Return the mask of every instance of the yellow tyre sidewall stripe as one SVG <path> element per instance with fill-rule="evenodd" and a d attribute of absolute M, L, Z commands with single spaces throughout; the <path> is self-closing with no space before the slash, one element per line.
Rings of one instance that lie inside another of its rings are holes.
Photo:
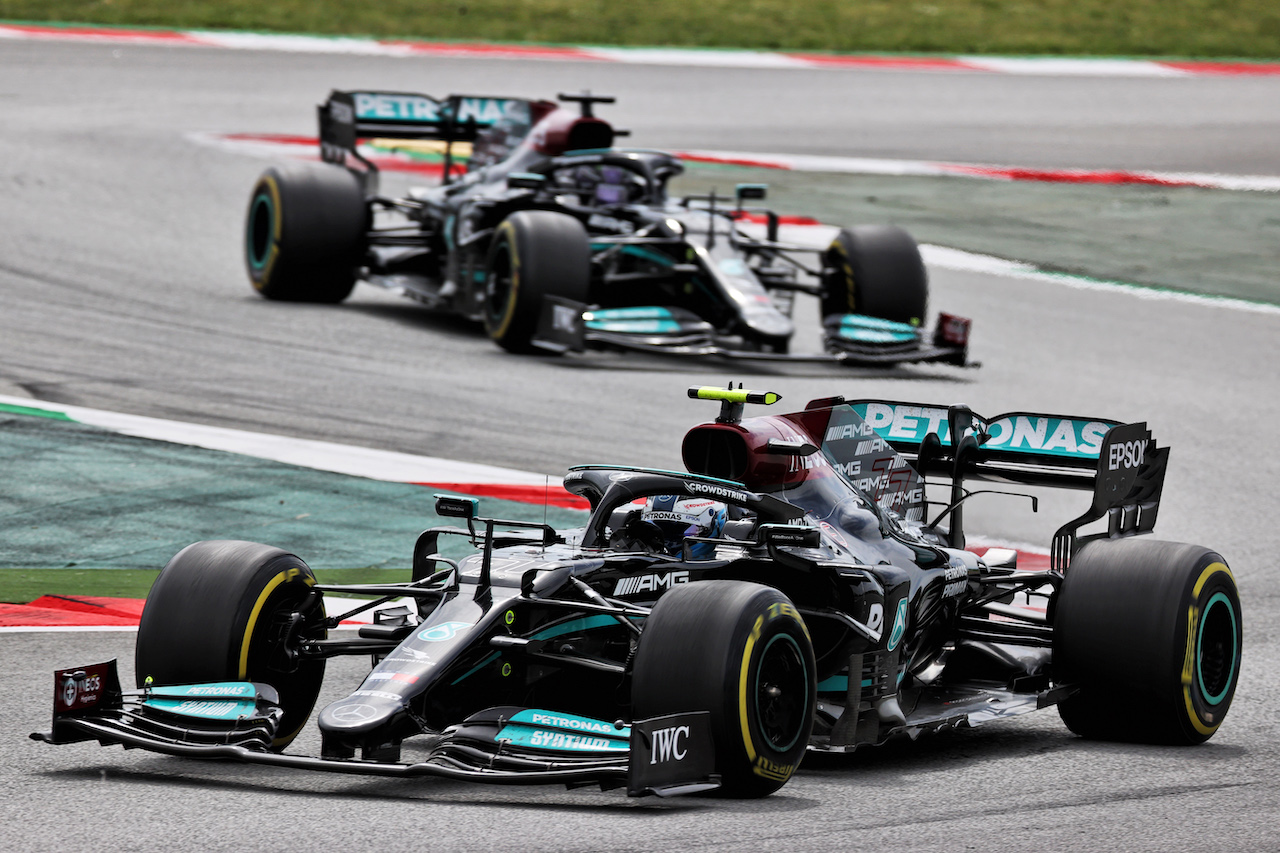
<path fill-rule="evenodd" d="M 300 567 L 292 567 L 277 574 L 266 584 L 255 602 L 246 624 L 242 640 L 238 664 L 238 677 L 241 681 L 247 679 L 249 657 L 252 637 L 262 611 L 273 592 L 282 585 L 299 577 L 308 587 L 314 584 L 314 579 L 306 575 Z"/>
<path fill-rule="evenodd" d="M 508 252 L 510 259 L 510 286 L 503 312 L 501 325 L 491 333 L 491 338 L 498 339 L 505 337 L 514 318 L 519 286 L 519 260 L 516 245 L 516 232 L 509 220 L 501 223 L 498 230 L 501 234 L 506 236 Z"/>
<path fill-rule="evenodd" d="M 300 567 L 292 567 L 274 576 L 265 586 L 253 606 L 244 630 L 238 664 L 238 680 L 248 680 L 248 662 L 253 635 L 262 612 L 271 595 L 281 586 L 297 578 L 308 586 L 312 586 L 315 582 L 313 577 L 308 576 Z M 280 746 L 289 743 L 296 735 L 301 726 L 305 724 L 305 719 L 294 732 L 280 733 L 273 741 L 273 745 Z"/>
<path fill-rule="evenodd" d="M 854 274 L 848 254 L 843 244 L 838 240 L 832 243 L 829 250 L 838 254 L 841 260 L 840 264 L 845 276 L 844 287 L 846 298 L 846 313 L 857 313 L 857 308 L 855 292 L 855 281 Z"/>
<path fill-rule="evenodd" d="M 754 647 L 761 634 L 764 623 L 764 616 L 758 616 L 743 650 L 739 683 L 739 717 L 743 742 L 749 762 L 754 766 L 757 757 L 749 727 L 748 688 L 751 661 Z"/>
<path fill-rule="evenodd" d="M 760 639 L 766 622 L 766 615 L 759 615 L 744 645 L 739 675 L 738 712 L 743 745 L 753 773 L 766 778 L 784 781 L 796 770 L 796 764 L 786 765 L 776 764 L 756 752 L 750 728 L 749 706 L 751 663 L 755 646 Z M 779 616 L 791 616 L 800 626 L 806 637 L 810 636 L 807 626 L 793 606 L 779 603 L 770 606 L 768 616 L 770 621 Z"/>

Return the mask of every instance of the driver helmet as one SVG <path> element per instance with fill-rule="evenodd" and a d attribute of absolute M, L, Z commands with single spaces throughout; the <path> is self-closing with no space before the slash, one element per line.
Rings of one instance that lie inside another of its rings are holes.
<path fill-rule="evenodd" d="M 727 515 L 727 505 L 712 500 L 674 495 L 659 495 L 648 498 L 641 517 L 659 528 L 663 534 L 665 550 L 670 555 L 683 555 L 685 538 L 690 536 L 703 537 L 716 537 L 721 534 Z M 693 542 L 689 548 L 689 558 L 695 560 L 710 559 L 715 553 L 715 544 L 708 542 Z"/>
<path fill-rule="evenodd" d="M 602 165 L 599 171 L 599 182 L 595 187 L 595 199 L 598 204 L 609 205 L 620 205 L 640 201 L 644 195 L 644 179 L 627 169 L 611 165 Z"/>

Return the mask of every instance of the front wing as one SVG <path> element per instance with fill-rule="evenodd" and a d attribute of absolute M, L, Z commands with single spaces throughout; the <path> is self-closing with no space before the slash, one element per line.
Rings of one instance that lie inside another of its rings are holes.
<path fill-rule="evenodd" d="M 592 310 L 585 304 L 549 295 L 544 301 L 533 345 L 554 353 L 617 349 L 667 355 L 740 359 L 780 362 L 823 363 L 872 366 L 924 362 L 940 362 L 964 366 L 979 366 L 967 359 L 969 320 L 943 314 L 930 341 L 917 329 L 857 315 L 832 316 L 824 325 L 825 353 L 796 354 L 745 349 L 719 339 L 710 324 L 685 309 L 656 306 Z"/>
<path fill-rule="evenodd" d="M 564 784 L 570 788 L 598 783 L 602 790 L 626 786 L 629 796 L 687 794 L 719 788 L 708 712 L 683 713 L 634 722 L 629 726 L 555 712 L 508 707 L 487 709 L 431 738 L 425 756 L 413 762 L 326 758 L 274 752 L 269 748 L 282 715 L 276 691 L 268 685 L 236 681 L 121 691 L 115 661 L 56 672 L 52 730 L 32 733 L 30 738 L 57 745 L 94 740 L 101 745 L 121 745 L 174 756 L 213 759 L 348 774 L 406 777 L 434 776 L 457 780 L 504 784 Z M 668 733 L 679 730 L 683 737 L 674 743 Z"/>

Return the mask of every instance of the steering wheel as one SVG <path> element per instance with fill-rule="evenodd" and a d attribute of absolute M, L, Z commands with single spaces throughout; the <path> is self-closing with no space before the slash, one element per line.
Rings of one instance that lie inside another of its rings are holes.
<path fill-rule="evenodd" d="M 665 553 L 665 538 L 661 529 L 655 523 L 641 519 L 638 512 L 630 516 L 622 527 L 612 533 L 609 538 L 609 549 L 621 551 L 640 551 L 648 553 Z"/>

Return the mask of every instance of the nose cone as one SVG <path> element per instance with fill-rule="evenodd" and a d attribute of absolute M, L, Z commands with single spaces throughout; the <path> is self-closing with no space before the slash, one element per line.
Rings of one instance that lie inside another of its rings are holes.
<path fill-rule="evenodd" d="M 770 310 L 763 310 L 751 312 L 747 319 L 752 328 L 766 335 L 782 338 L 789 338 L 794 332 L 794 325 L 790 319 L 770 307 Z"/>
<path fill-rule="evenodd" d="M 402 704 L 398 698 L 394 701 L 384 697 L 359 695 L 362 691 L 334 702 L 327 706 L 317 718 L 317 724 L 321 731 L 328 734 L 359 735 L 370 732 L 384 725 L 401 710 Z"/>

